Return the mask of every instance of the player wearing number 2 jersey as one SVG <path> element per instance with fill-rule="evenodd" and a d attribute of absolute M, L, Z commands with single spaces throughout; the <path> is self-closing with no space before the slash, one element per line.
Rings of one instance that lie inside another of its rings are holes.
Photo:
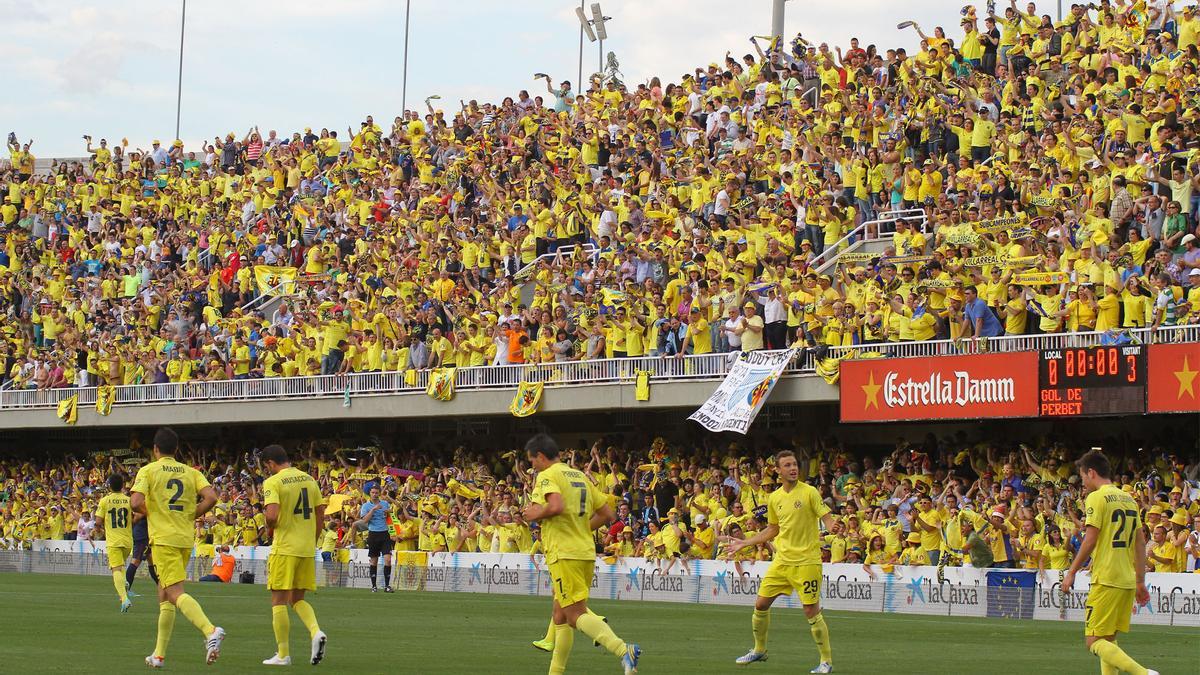
<path fill-rule="evenodd" d="M 146 664 L 161 669 L 173 628 L 177 609 L 205 635 L 206 662 L 211 664 L 218 658 L 225 631 L 211 623 L 197 601 L 184 591 L 183 584 L 194 540 L 195 520 L 210 510 L 217 502 L 217 495 L 206 478 L 195 469 L 174 460 L 179 438 L 170 428 L 162 428 L 155 434 L 153 452 L 156 460 L 139 469 L 131 492 L 131 509 L 147 517 L 152 564 L 159 580 L 159 613 L 157 641 L 153 654 L 146 658 Z"/>
<path fill-rule="evenodd" d="M 532 503 L 523 510 L 526 521 L 540 521 L 546 562 L 550 573 L 554 598 L 555 641 L 549 673 L 564 673 L 574 639 L 572 629 L 576 628 L 621 660 L 626 675 L 635 672 L 641 650 L 638 645 L 624 642 L 601 618 L 587 611 L 587 602 L 594 571 L 596 551 L 592 532 L 601 525 L 609 523 L 615 518 L 612 510 L 602 494 L 583 473 L 559 461 L 559 448 L 552 438 L 540 433 L 526 444 L 526 452 L 534 468 L 539 471 L 535 480 Z"/>
<path fill-rule="evenodd" d="M 1134 661 L 1116 644 L 1116 632 L 1128 632 L 1134 600 L 1143 605 L 1150 599 L 1144 580 L 1146 561 L 1145 541 L 1138 505 L 1131 496 L 1111 483 L 1111 464 L 1100 450 L 1092 450 L 1075 462 L 1084 487 L 1088 492 L 1085 502 L 1085 536 L 1074 561 L 1061 584 L 1064 593 L 1070 591 L 1076 574 L 1091 557 L 1090 588 L 1086 604 L 1085 643 L 1091 653 L 1101 660 L 1101 673 L 1120 671 L 1136 675 L 1157 674 Z"/>
<path fill-rule="evenodd" d="M 320 630 L 312 606 L 303 599 L 306 590 L 315 590 L 315 556 L 317 538 L 324 529 L 325 502 L 316 481 L 308 474 L 292 466 L 285 450 L 280 445 L 270 445 L 260 452 L 260 464 L 270 475 L 263 483 L 264 513 L 268 527 L 274 530 L 273 542 L 268 560 L 268 589 L 271 593 L 272 623 L 277 645 L 276 655 L 264 661 L 264 665 L 291 665 L 289 642 L 290 621 L 288 611 L 289 605 L 309 630 L 311 641 L 310 663 L 315 666 L 323 659 L 327 640 L 326 634 Z"/>
<path fill-rule="evenodd" d="M 93 533 L 93 538 L 103 533 L 110 568 L 112 572 L 115 587 L 121 602 L 120 608 L 121 612 L 127 612 L 131 605 L 128 595 L 124 569 L 125 561 L 129 556 L 133 545 L 132 526 L 133 514 L 131 510 L 129 496 L 123 493 L 124 479 L 120 474 L 111 474 L 108 479 L 110 493 L 101 498 L 96 509 L 97 528 Z"/>

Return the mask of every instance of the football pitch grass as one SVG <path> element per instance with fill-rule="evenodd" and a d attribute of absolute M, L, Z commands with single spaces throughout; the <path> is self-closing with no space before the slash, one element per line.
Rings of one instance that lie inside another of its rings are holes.
<path fill-rule="evenodd" d="M 391 595 L 355 589 L 326 589 L 308 595 L 323 630 L 329 635 L 329 649 L 319 670 L 360 675 L 379 673 L 544 673 L 548 668 L 550 655 L 532 648 L 529 641 L 542 638 L 549 618 L 550 599 L 538 597 L 399 591 Z M 969 673 L 1040 674 L 1099 673 L 1099 661 L 1084 650 L 1080 623 L 1021 620 L 976 619 L 827 611 L 836 673 Z M 134 590 L 141 593 L 129 614 L 121 614 L 109 577 L 0 573 L 0 673 L 121 673 L 144 669 L 144 657 L 153 651 L 158 611 L 150 580 L 139 577 Z M 751 647 L 750 607 L 597 600 L 592 609 L 607 617 L 619 635 L 644 647 L 639 673 L 806 673 L 819 660 L 801 610 L 773 610 L 768 661 L 743 667 L 732 662 Z M 165 666 L 169 672 L 242 672 L 268 669 L 260 663 L 275 652 L 267 590 L 263 586 L 188 583 L 188 589 L 214 621 L 228 631 L 218 664 L 205 667 L 201 634 L 178 614 Z M 1138 661 L 1167 675 L 1200 673 L 1200 629 L 1136 625 L 1119 643 Z M 619 662 L 577 633 L 568 673 L 620 673 Z M 293 613 L 291 621 L 293 668 L 307 669 L 308 635 Z"/>

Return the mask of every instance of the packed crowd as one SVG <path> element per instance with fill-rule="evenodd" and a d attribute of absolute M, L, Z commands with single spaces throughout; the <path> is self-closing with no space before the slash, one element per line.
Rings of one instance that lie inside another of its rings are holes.
<path fill-rule="evenodd" d="M 1062 21 L 1014 3 L 992 16 L 964 7 L 959 32 L 936 27 L 915 50 L 753 40 L 754 52 L 709 64 L 666 84 L 657 77 L 635 87 L 600 73 L 581 91 L 543 75 L 545 87 L 495 104 L 469 101 L 456 110 L 406 111 L 388 124 L 367 116 L 357 129 L 225 134 L 192 148 L 177 140 L 143 149 L 86 137 L 89 162 L 57 164 L 50 175 L 35 175 L 34 141 L 9 134 L 10 161 L 0 171 L 0 293 L 3 378 L 18 388 L 235 379 L 774 348 L 1161 326 L 1200 321 L 1200 196 L 1197 11 L 1168 0 L 1073 5 Z M 818 256 L 879 215 L 859 236 L 896 232 L 886 253 L 818 269 Z M 254 298 L 282 291 L 287 301 L 264 312 Z M 898 219 L 885 215 L 905 207 L 924 215 Z"/>
<path fill-rule="evenodd" d="M 791 443 L 800 460 L 802 478 L 816 487 L 836 515 L 835 528 L 823 534 L 826 561 L 885 566 L 938 564 L 1059 570 L 1067 568 L 1082 538 L 1083 492 L 1072 462 L 1084 449 L 1048 439 L 1017 446 L 970 442 L 961 434 L 940 439 L 931 435 L 919 443 L 899 442 L 893 451 L 877 454 L 856 452 L 834 440 Z M 359 519 L 367 500 L 385 504 L 389 532 L 398 551 L 540 553 L 539 528 L 521 520 L 521 508 L 528 503 L 533 474 L 519 450 L 481 454 L 464 449 L 389 453 L 375 449 L 333 449 L 314 442 L 291 452 L 296 465 L 316 477 L 329 503 L 329 526 L 319 542 L 323 556 L 331 562 L 349 561 L 349 548 L 363 548 L 366 534 Z M 711 437 L 700 445 L 672 444 L 660 437 L 647 445 L 604 438 L 566 452 L 567 461 L 585 472 L 608 496 L 619 521 L 594 532 L 598 557 L 638 556 L 656 560 L 666 571 L 688 569 L 689 560 L 726 557 L 726 538 L 747 538 L 766 524 L 766 498 L 778 483 L 771 456 L 780 440 L 758 447 L 734 444 L 722 447 Z M 131 473 L 130 461 L 100 456 L 0 462 L 0 538 L 7 547 L 28 548 L 34 539 L 90 539 L 95 528 L 94 510 L 111 472 Z M 1200 572 L 1200 463 L 1157 447 L 1144 452 L 1111 454 L 1118 471 L 1115 482 L 1135 497 L 1143 512 L 1150 569 L 1161 572 Z M 261 545 L 269 542 L 259 488 L 264 477 L 252 451 L 204 448 L 180 455 L 211 478 L 220 500 L 196 526 L 196 555 L 209 558 L 226 545 Z M 770 560 L 772 551 L 769 544 L 739 552 L 734 560 Z"/>

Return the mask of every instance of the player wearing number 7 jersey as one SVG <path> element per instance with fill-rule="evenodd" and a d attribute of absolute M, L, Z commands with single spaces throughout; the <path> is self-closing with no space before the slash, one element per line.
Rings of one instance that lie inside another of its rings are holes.
<path fill-rule="evenodd" d="M 212 664 L 218 658 L 225 631 L 211 623 L 197 601 L 184 591 L 183 583 L 187 576 L 186 569 L 194 541 L 195 520 L 212 509 L 217 500 L 217 495 L 207 479 L 195 469 L 175 460 L 179 437 L 169 428 L 161 428 L 155 433 L 153 451 L 155 460 L 138 470 L 131 492 L 131 508 L 147 518 L 152 565 L 158 578 L 159 613 L 157 639 L 154 652 L 146 658 L 146 664 L 161 669 L 173 628 L 177 609 L 205 635 L 206 663 Z"/>
<path fill-rule="evenodd" d="M 596 553 L 593 534 L 596 528 L 613 520 L 615 515 L 597 487 L 581 472 L 559 461 L 559 447 L 547 434 L 538 434 L 526 444 L 526 454 L 537 471 L 532 500 L 523 513 L 526 521 L 540 521 L 546 562 L 551 577 L 554 602 L 555 641 L 549 670 L 550 674 L 564 673 L 573 643 L 573 629 L 578 629 L 621 660 L 625 675 L 636 672 L 641 650 L 638 645 L 624 642 L 601 618 L 587 611 L 587 602 L 593 577 Z"/>
<path fill-rule="evenodd" d="M 93 538 L 102 534 L 106 543 L 106 550 L 116 590 L 121 603 L 120 612 L 127 612 L 132 605 L 128 595 L 124 567 L 133 545 L 132 528 L 133 514 L 130 507 L 130 497 L 123 492 L 124 478 L 119 474 L 111 474 L 107 480 L 110 493 L 101 498 L 96 509 L 97 528 L 92 534 Z"/>
<path fill-rule="evenodd" d="M 1076 557 L 1061 584 L 1064 593 L 1071 591 L 1076 573 L 1092 558 L 1089 595 L 1086 602 L 1085 643 L 1090 652 L 1101 659 L 1101 673 L 1125 672 L 1134 675 L 1158 675 L 1156 671 L 1146 669 L 1126 654 L 1116 643 L 1116 633 L 1128 632 L 1134 600 L 1143 605 L 1149 600 L 1149 593 L 1145 585 L 1146 555 L 1144 535 L 1138 505 L 1131 496 L 1111 483 L 1111 464 L 1100 450 L 1092 450 L 1077 460 L 1076 465 L 1087 495 L 1085 502 L 1085 535 Z"/>
<path fill-rule="evenodd" d="M 259 457 L 260 464 L 270 475 L 263 483 L 264 513 L 268 527 L 274 532 L 268 563 L 268 589 L 271 593 L 272 623 L 277 645 L 276 655 L 262 662 L 266 665 L 286 666 L 291 664 L 289 642 L 290 622 L 288 611 L 289 605 L 309 630 L 311 641 L 310 663 L 315 666 L 323 659 L 328 636 L 319 628 L 312 606 L 304 600 L 305 591 L 315 590 L 316 541 L 324 528 L 325 502 L 316 481 L 308 474 L 291 466 L 286 450 L 278 445 L 270 445 L 262 450 Z"/>

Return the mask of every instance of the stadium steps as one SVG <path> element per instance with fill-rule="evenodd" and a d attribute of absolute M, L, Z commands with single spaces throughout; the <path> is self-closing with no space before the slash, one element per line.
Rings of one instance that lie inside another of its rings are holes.
<path fill-rule="evenodd" d="M 895 221 L 902 219 L 912 226 L 927 234 L 928 219 L 923 209 L 908 209 L 883 212 L 876 219 L 862 223 L 836 243 L 826 248 L 824 252 L 814 260 L 813 265 L 819 274 L 827 274 L 834 270 L 843 255 L 850 253 L 882 254 L 890 247 L 895 229 Z"/>

